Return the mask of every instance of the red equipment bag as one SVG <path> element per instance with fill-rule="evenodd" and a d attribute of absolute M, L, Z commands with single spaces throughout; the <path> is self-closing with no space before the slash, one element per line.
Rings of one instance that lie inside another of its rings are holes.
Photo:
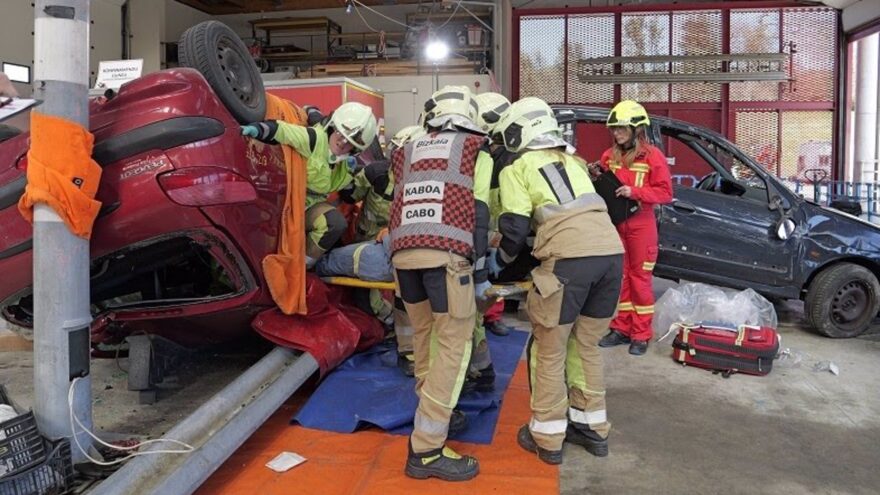
<path fill-rule="evenodd" d="M 775 330 L 769 327 L 742 325 L 736 328 L 704 323 L 691 326 L 679 323 L 677 335 L 674 340 L 672 358 L 684 364 L 722 372 L 726 377 L 733 373 L 743 373 L 762 376 L 769 373 L 779 348 L 779 339 Z"/>

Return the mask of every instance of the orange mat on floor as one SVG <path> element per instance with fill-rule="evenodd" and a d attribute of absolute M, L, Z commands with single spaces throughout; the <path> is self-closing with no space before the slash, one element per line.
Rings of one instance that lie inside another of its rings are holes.
<path fill-rule="evenodd" d="M 481 473 L 472 481 L 452 483 L 432 479 L 425 481 L 413 480 L 405 476 L 403 471 L 407 450 L 408 437 L 388 434 L 380 430 L 367 430 L 349 434 L 342 434 L 290 426 L 289 420 L 299 406 L 296 399 L 283 406 L 203 484 L 196 495 L 281 494 L 362 495 L 411 495 L 415 494 L 472 495 L 491 493 L 540 495 L 559 493 L 559 470 L 540 461 L 535 456 L 524 451 L 516 444 L 516 431 L 530 418 L 528 381 L 525 362 L 521 360 L 505 396 L 492 445 L 475 445 L 451 441 L 450 445 L 459 452 L 476 456 L 480 462 Z M 290 451 L 304 456 L 308 461 L 284 473 L 276 473 L 264 465 L 282 451 Z"/>

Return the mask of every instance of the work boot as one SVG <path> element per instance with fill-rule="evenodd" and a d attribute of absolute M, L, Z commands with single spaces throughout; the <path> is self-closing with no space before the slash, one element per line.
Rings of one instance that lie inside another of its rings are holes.
<path fill-rule="evenodd" d="M 458 409 L 453 409 L 450 419 L 447 435 L 447 437 L 451 437 L 456 435 L 467 429 L 468 424 L 468 420 L 466 415 L 462 411 Z"/>
<path fill-rule="evenodd" d="M 403 372 L 403 374 L 409 377 L 413 377 L 415 365 L 414 360 L 414 354 L 407 352 L 398 354 L 397 363 L 398 368 Z"/>
<path fill-rule="evenodd" d="M 571 443 L 582 446 L 591 454 L 598 457 L 604 457 L 608 455 L 608 444 L 607 439 L 600 438 L 599 434 L 588 428 L 579 427 L 569 422 L 567 427 L 565 441 Z"/>
<path fill-rule="evenodd" d="M 491 363 L 485 368 L 473 373 L 468 373 L 462 389 L 462 393 L 469 393 L 474 391 L 481 392 L 491 392 L 494 390 L 494 386 L 496 375 L 493 365 Z"/>
<path fill-rule="evenodd" d="M 483 325 L 486 330 L 498 336 L 506 336 L 510 334 L 511 329 L 499 321 L 487 322 L 484 321 Z"/>
<path fill-rule="evenodd" d="M 528 425 L 523 425 L 519 430 L 517 436 L 517 441 L 520 446 L 527 451 L 537 454 L 538 458 L 547 464 L 558 465 L 562 463 L 562 457 L 563 453 L 561 449 L 557 451 L 553 451 L 547 450 L 537 445 L 529 429 Z"/>
<path fill-rule="evenodd" d="M 648 348 L 648 341 L 642 340 L 632 340 L 629 349 L 629 354 L 633 355 L 640 356 L 645 354 Z"/>
<path fill-rule="evenodd" d="M 631 339 L 619 331 L 612 328 L 608 334 L 607 334 L 600 340 L 598 345 L 601 347 L 611 347 L 630 343 Z"/>
<path fill-rule="evenodd" d="M 422 453 L 414 453 L 410 444 L 405 473 L 409 477 L 417 479 L 426 479 L 434 477 L 447 481 L 464 481 L 472 479 L 479 473 L 479 463 L 475 457 L 460 455 L 447 446 Z"/>

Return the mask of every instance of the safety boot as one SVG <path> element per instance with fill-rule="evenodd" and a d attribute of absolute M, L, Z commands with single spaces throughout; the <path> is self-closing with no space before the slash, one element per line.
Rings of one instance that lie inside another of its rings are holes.
<path fill-rule="evenodd" d="M 474 478 L 479 472 L 479 464 L 476 458 L 467 455 L 462 456 L 447 446 L 422 453 L 414 453 L 410 444 L 405 470 L 405 475 L 417 479 L 425 479 L 434 477 L 447 481 L 466 481 Z"/>
<path fill-rule="evenodd" d="M 527 451 L 537 454 L 538 458 L 547 464 L 556 465 L 561 464 L 563 459 L 563 451 L 561 450 L 553 451 L 545 449 L 537 445 L 529 429 L 528 425 L 523 425 L 518 432 L 517 437 L 517 441 L 520 446 Z"/>
<path fill-rule="evenodd" d="M 473 373 L 468 373 L 465 380 L 462 390 L 462 393 L 467 393 L 475 391 L 480 392 L 492 392 L 494 389 L 496 374 L 493 365 L 490 363 L 487 367 Z"/>
<path fill-rule="evenodd" d="M 565 441 L 574 444 L 582 446 L 591 454 L 598 457 L 604 457 L 608 455 L 608 442 L 597 433 L 588 427 L 582 427 L 569 423 L 567 427 Z"/>
<path fill-rule="evenodd" d="M 456 435 L 467 429 L 468 424 L 468 420 L 465 414 L 461 410 L 457 409 L 453 409 L 450 419 L 447 435 L 447 437 L 451 437 Z"/>
<path fill-rule="evenodd" d="M 403 372 L 403 374 L 409 377 L 414 377 L 414 372 L 415 366 L 414 357 L 413 353 L 409 352 L 399 353 L 397 359 L 397 365 L 399 369 Z"/>
<path fill-rule="evenodd" d="M 632 340 L 629 347 L 629 354 L 639 356 L 643 355 L 647 352 L 648 346 L 648 341 L 640 340 Z"/>
<path fill-rule="evenodd" d="M 508 336 L 512 328 L 499 321 L 486 322 L 484 321 L 483 325 L 486 330 L 498 336 Z"/>
<path fill-rule="evenodd" d="M 609 333 L 604 336 L 598 343 L 599 347 L 611 347 L 630 343 L 631 339 L 618 330 L 611 329 Z"/>

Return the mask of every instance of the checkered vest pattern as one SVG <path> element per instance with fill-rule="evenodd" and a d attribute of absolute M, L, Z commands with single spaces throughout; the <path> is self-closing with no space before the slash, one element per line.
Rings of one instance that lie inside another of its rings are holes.
<path fill-rule="evenodd" d="M 452 252 L 468 258 L 473 257 L 473 234 L 475 226 L 475 201 L 473 192 L 474 172 L 478 154 L 485 141 L 485 137 L 465 133 L 441 132 L 427 135 L 395 151 L 392 156 L 392 168 L 396 181 L 389 225 L 393 252 L 413 248 L 429 248 Z"/>

